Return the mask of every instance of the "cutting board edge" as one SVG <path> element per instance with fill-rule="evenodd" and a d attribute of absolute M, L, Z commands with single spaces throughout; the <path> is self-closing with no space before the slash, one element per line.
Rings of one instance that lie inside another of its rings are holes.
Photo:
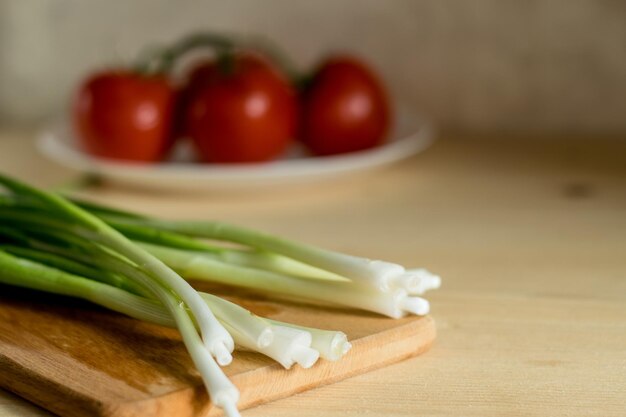
<path fill-rule="evenodd" d="M 272 364 L 245 373 L 232 376 L 231 380 L 237 386 L 250 384 L 249 379 L 263 379 L 263 374 L 275 374 L 284 375 L 285 379 L 279 389 L 266 381 L 262 384 L 255 383 L 244 391 L 238 405 L 241 410 L 264 404 L 321 386 L 327 385 L 389 365 L 422 354 L 430 349 L 436 338 L 436 325 L 432 316 L 425 316 L 375 334 L 362 337 L 353 341 L 352 353 L 357 353 L 361 350 L 366 350 L 370 344 L 376 344 L 382 334 L 397 344 L 404 344 L 411 340 L 406 338 L 407 332 L 421 341 L 412 349 L 387 350 L 383 360 L 368 363 L 361 367 L 348 367 L 351 356 L 347 356 L 336 362 L 321 360 L 310 369 L 284 369 L 278 364 Z M 179 417 L 193 417 L 197 416 L 216 417 L 223 416 L 221 410 L 211 404 L 202 386 L 186 388 L 145 400 L 111 404 L 105 404 L 98 417 L 144 417 L 150 415 L 156 417 L 168 417 L 172 415 Z M 301 375 L 306 375 L 309 382 L 301 384 L 290 384 Z M 252 395 L 252 389 L 260 389 L 264 394 Z M 320 376 L 313 379 L 313 373 Z M 337 366 L 344 366 L 338 371 Z M 251 401 L 249 397 L 257 398 Z M 175 404 L 182 404 L 182 408 Z"/>
<path fill-rule="evenodd" d="M 333 372 L 335 376 L 330 376 L 322 380 L 313 381 L 308 384 L 304 384 L 300 386 L 293 386 L 293 388 L 281 393 L 276 393 L 270 396 L 265 399 L 241 404 L 241 410 L 243 410 L 275 401 L 280 399 L 316 388 L 332 384 L 347 379 L 414 357 L 418 356 L 428 351 L 434 343 L 436 338 L 436 328 L 434 319 L 430 316 L 425 316 L 419 320 L 423 321 L 422 326 L 426 328 L 426 332 L 415 332 L 421 337 L 425 337 L 425 340 L 414 349 L 386 357 L 384 360 L 375 362 L 363 367 L 353 369 L 344 373 Z M 319 365 L 328 370 L 334 367 L 335 362 L 322 361 Z M 206 417 L 219 417 L 224 415 L 216 409 L 212 409 Z M 359 342 L 363 343 L 373 335 L 370 335 L 357 340 L 357 350 Z M 411 327 L 411 323 L 394 329 L 404 328 L 404 326 Z M 307 372 L 310 370 L 300 369 L 296 372 Z M 285 370 L 287 373 L 292 371 Z"/>
<path fill-rule="evenodd" d="M 92 398 L 88 397 L 57 383 L 47 380 L 26 366 L 15 360 L 11 360 L 10 357 L 0 355 L 0 367 L 3 371 L 0 374 L 0 387 L 9 391 L 41 407 L 54 413 L 68 417 L 82 417 L 86 415 L 90 415 L 97 416 L 104 415 L 106 407 L 101 403 L 95 403 Z M 41 384 L 47 384 L 50 388 L 43 391 L 33 389 Z M 68 397 L 73 398 L 74 401 L 71 408 L 66 407 Z M 35 391 L 40 395 L 33 395 Z"/>

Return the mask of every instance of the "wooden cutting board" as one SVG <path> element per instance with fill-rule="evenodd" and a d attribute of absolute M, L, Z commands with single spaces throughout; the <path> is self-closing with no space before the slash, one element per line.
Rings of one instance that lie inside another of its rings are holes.
<path fill-rule="evenodd" d="M 0 386 L 64 417 L 104 416 L 109 417 L 189 417 L 218 415 L 222 412 L 212 405 L 176 330 L 141 322 L 77 300 L 0 286 Z M 354 348 L 338 362 L 320 360 L 310 369 L 293 368 L 287 371 L 268 358 L 254 352 L 236 351 L 233 363 L 224 369 L 241 393 L 239 408 L 243 409 L 365 372 L 425 352 L 435 339 L 434 321 L 429 317 L 415 317 L 395 320 L 372 314 L 346 310 L 273 302 L 265 299 L 239 298 L 223 294 L 259 315 L 313 327 L 342 330 L 347 334 Z"/>

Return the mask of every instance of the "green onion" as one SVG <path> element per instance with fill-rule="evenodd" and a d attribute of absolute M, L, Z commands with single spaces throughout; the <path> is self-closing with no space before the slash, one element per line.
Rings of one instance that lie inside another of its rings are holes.
<path fill-rule="evenodd" d="M 133 279 L 139 279 L 139 284 L 146 286 L 156 295 L 174 318 L 188 350 L 205 383 L 214 403 L 232 415 L 238 415 L 235 405 L 240 395 L 214 361 L 212 355 L 216 356 L 222 363 L 228 363 L 234 346 L 232 337 L 217 320 L 207 305 L 195 290 L 162 262 L 134 244 L 121 234 L 97 218 L 62 197 L 35 189 L 5 176 L 0 175 L 0 182 L 8 191 L 17 196 L 33 200 L 59 222 L 63 222 L 68 232 L 89 242 L 96 242 L 125 257 L 137 265 L 137 271 L 131 267 L 127 269 Z M 186 308 L 190 310 L 203 335 L 203 345 Z M 37 224 L 52 224 L 52 228 L 56 229 L 56 222 L 48 222 L 44 219 Z M 110 265 L 121 266 L 116 263 L 109 257 Z"/>
<path fill-rule="evenodd" d="M 418 295 L 441 286 L 440 278 L 424 269 L 407 269 L 394 263 L 357 257 L 311 246 L 221 222 L 159 220 L 87 202 L 72 202 L 58 195 L 38 190 L 8 177 L 0 175 L 0 220 L 0 283 L 84 299 L 135 318 L 178 329 L 193 361 L 201 375 L 212 401 L 230 417 L 239 415 L 236 406 L 240 394 L 217 365 L 228 365 L 235 345 L 264 354 L 288 369 L 296 364 L 303 368 L 311 367 L 319 358 L 337 361 L 350 350 L 351 346 L 344 332 L 318 329 L 262 318 L 235 304 L 216 296 L 194 290 L 186 280 L 201 280 L 244 288 L 284 299 L 351 307 L 375 312 L 395 318 L 410 314 L 424 315 L 429 312 L 429 302 Z"/>
<path fill-rule="evenodd" d="M 312 338 L 310 347 L 319 352 L 320 357 L 332 361 L 338 360 L 350 350 L 352 346 L 348 341 L 346 334 L 340 331 L 335 331 L 325 330 L 301 326 L 293 324 L 271 320 L 267 320 L 272 324 L 276 326 L 290 327 L 302 331 L 308 332 Z"/>
<path fill-rule="evenodd" d="M 143 303 L 137 303 L 138 296 L 118 288 L 49 267 L 25 258 L 17 257 L 0 249 L 0 283 L 38 290 L 61 295 L 81 298 L 133 317 L 169 326 L 173 324 L 171 317 L 163 314 L 163 308 L 158 302 L 150 301 Z"/>
<path fill-rule="evenodd" d="M 303 279 L 264 270 L 259 270 L 223 262 L 208 254 L 195 251 L 188 251 L 143 243 L 138 244 L 163 261 L 185 278 L 238 286 L 270 294 L 276 294 L 286 298 L 329 303 L 376 312 L 397 319 L 408 313 L 420 315 L 427 314 L 429 309 L 428 301 L 419 297 L 410 297 L 405 290 L 399 289 L 383 291 L 367 286 L 356 285 L 348 281 L 338 281 Z"/>
<path fill-rule="evenodd" d="M 152 219 L 137 214 L 92 204 L 85 207 L 92 210 L 107 222 L 137 240 L 173 248 L 211 252 L 227 262 L 303 277 L 310 276 L 320 279 L 351 280 L 357 283 L 364 283 L 382 291 L 402 289 L 411 295 L 419 295 L 429 290 L 439 288 L 441 281 L 439 277 L 422 268 L 407 270 L 400 265 L 383 261 L 357 257 L 314 247 L 263 233 L 220 222 L 192 221 L 172 221 Z M 194 237 L 228 241 L 245 245 L 258 250 L 257 252 L 221 249 L 188 237 Z M 150 238 L 145 233 L 157 234 L 156 230 L 166 234 L 170 240 Z"/>

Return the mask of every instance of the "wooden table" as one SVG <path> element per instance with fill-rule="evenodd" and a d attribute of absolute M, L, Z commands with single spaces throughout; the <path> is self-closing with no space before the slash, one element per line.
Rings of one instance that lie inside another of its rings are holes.
<path fill-rule="evenodd" d="M 210 194 L 174 197 L 107 186 L 87 190 L 84 194 L 102 201 L 165 216 L 220 218 L 348 252 L 396 261 L 411 266 L 425 266 L 443 275 L 444 287 L 430 296 L 433 315 L 438 324 L 439 336 L 434 348 L 425 355 L 373 372 L 243 412 L 244 416 L 460 416 L 547 416 L 626 416 L 626 141 L 607 138 L 548 138 L 541 141 L 524 138 L 461 138 L 450 134 L 420 156 L 372 175 L 297 188 L 262 191 L 246 195 Z M 72 173 L 43 160 L 33 152 L 30 135 L 6 132 L 0 135 L 0 169 L 41 185 L 58 185 L 72 178 Z M 7 392 L 0 392 L 0 417 L 45 416 L 50 415 Z"/>

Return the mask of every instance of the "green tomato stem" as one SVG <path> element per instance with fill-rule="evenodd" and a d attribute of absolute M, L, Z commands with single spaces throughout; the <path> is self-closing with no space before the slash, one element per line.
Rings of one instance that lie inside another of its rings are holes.
<path fill-rule="evenodd" d="M 260 37 L 243 37 L 204 31 L 193 33 L 184 37 L 168 47 L 154 47 L 142 56 L 135 66 L 135 71 L 146 75 L 158 73 L 165 74 L 170 74 L 180 59 L 192 51 L 203 49 L 213 50 L 216 54 L 218 63 L 222 71 L 227 74 L 232 72 L 234 62 L 233 57 L 236 52 L 242 50 L 256 51 L 278 66 L 296 88 L 303 88 L 310 76 L 300 73 L 290 58 L 273 42 L 266 38 Z"/>

